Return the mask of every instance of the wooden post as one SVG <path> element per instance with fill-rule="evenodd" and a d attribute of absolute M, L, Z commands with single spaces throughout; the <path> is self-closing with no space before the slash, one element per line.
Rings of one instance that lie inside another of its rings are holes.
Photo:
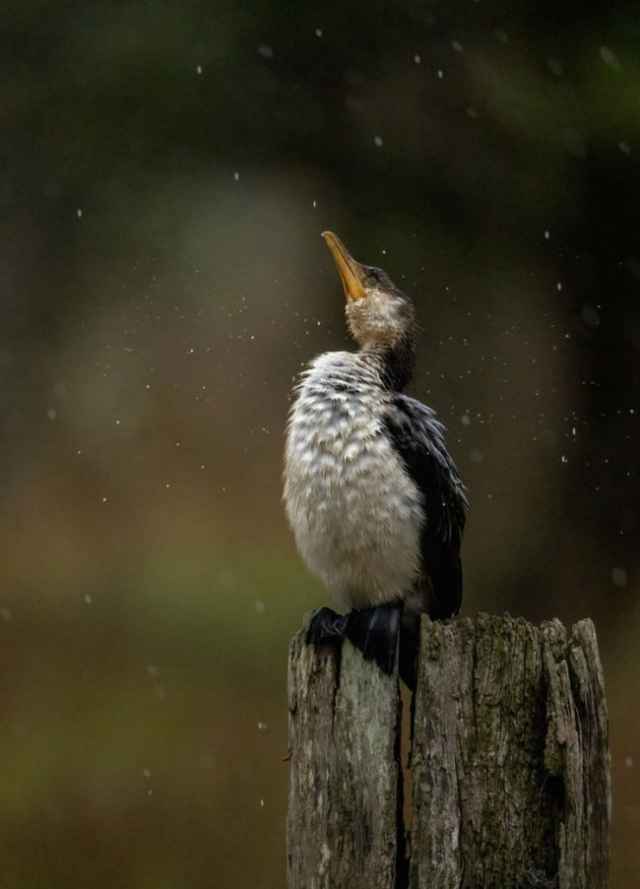
<path fill-rule="evenodd" d="M 288 823 L 288 889 L 485 889 L 607 889 L 610 786 L 606 700 L 593 622 L 582 620 L 568 633 L 558 620 L 537 627 L 517 618 L 484 616 L 435 623 L 423 618 L 410 762 L 412 795 L 410 824 L 403 824 L 398 678 L 384 675 L 346 642 L 341 652 L 317 651 L 304 643 L 304 629 L 292 639 L 289 657 L 289 712 L 290 779 Z"/>
<path fill-rule="evenodd" d="M 385 889 L 395 885 L 401 777 L 399 758 L 399 694 L 397 677 L 383 674 L 346 641 L 341 652 L 329 649 L 321 652 L 305 643 L 306 628 L 291 641 L 289 660 L 289 730 L 290 776 L 288 823 L 288 880 L 290 889 Z"/>

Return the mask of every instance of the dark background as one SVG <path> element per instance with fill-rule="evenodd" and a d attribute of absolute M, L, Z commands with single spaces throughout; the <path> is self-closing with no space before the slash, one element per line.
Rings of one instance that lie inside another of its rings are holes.
<path fill-rule="evenodd" d="M 469 486 L 472 508 L 465 543 L 465 614 L 486 610 L 572 622 L 586 615 L 596 620 L 609 695 L 614 786 L 613 889 L 637 887 L 640 870 L 639 561 L 638 425 L 640 413 L 640 6 L 630 3 L 585 11 L 584 3 L 526 2 L 216 3 L 170 0 L 112 4 L 5 0 L 0 53 L 0 421 L 0 881 L 1 889 L 283 887 L 287 766 L 285 672 L 287 640 L 324 594 L 296 556 L 280 504 L 283 432 L 293 376 L 318 351 L 346 347 L 341 287 L 319 232 L 332 227 L 362 261 L 383 266 L 416 300 L 422 331 L 413 394 L 432 404 L 449 427 L 449 445 Z"/>

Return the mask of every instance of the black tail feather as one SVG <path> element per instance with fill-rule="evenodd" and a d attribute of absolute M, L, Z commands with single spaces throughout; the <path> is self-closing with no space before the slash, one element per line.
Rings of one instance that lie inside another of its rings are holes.
<path fill-rule="evenodd" d="M 401 604 L 388 604 L 361 610 L 353 610 L 345 617 L 328 608 L 321 608 L 313 616 L 307 632 L 307 643 L 319 646 L 328 645 L 340 645 L 345 637 L 361 652 L 365 659 L 373 661 L 386 675 L 391 675 L 395 669 L 397 651 L 400 677 L 411 690 L 415 690 L 417 655 L 419 640 L 420 614 L 404 609 Z"/>
<path fill-rule="evenodd" d="M 400 631 L 400 625 L 401 605 L 382 605 L 373 608 L 352 611 L 348 616 L 347 626 L 345 635 L 362 653 L 366 659 L 374 661 L 386 674 L 391 674 L 395 668 L 397 647 Z"/>

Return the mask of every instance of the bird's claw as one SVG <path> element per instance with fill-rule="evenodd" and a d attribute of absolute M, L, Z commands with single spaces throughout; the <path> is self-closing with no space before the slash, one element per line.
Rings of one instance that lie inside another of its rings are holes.
<path fill-rule="evenodd" d="M 382 605 L 367 609 L 351 611 L 348 615 L 341 615 L 326 607 L 321 608 L 314 613 L 307 629 L 306 642 L 317 646 L 330 645 L 339 645 L 345 637 L 358 649 L 367 660 L 372 660 L 388 675 L 393 673 L 396 662 L 396 655 L 400 631 L 401 608 L 396 605 Z"/>
<path fill-rule="evenodd" d="M 339 644 L 344 638 L 347 625 L 348 617 L 337 613 L 330 608 L 324 607 L 314 612 L 309 624 L 307 631 L 306 640 L 307 644 L 313 644 L 318 646 L 330 644 Z"/>

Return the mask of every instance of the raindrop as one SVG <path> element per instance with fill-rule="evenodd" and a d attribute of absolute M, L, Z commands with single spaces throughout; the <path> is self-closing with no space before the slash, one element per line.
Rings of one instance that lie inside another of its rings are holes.
<path fill-rule="evenodd" d="M 323 36 L 323 29 L 321 28 L 316 28 L 314 33 L 317 38 L 322 38 Z"/>
<path fill-rule="evenodd" d="M 83 216 L 83 210 L 80 208 L 79 207 L 76 211 L 76 215 L 78 219 L 81 219 Z"/>
<path fill-rule="evenodd" d="M 600 47 L 599 53 L 603 62 L 616 71 L 620 71 L 622 67 L 615 53 L 608 47 L 604 45 Z"/>
<path fill-rule="evenodd" d="M 444 77 L 444 72 L 442 69 L 438 69 L 436 73 L 438 79 L 443 79 Z"/>
<path fill-rule="evenodd" d="M 560 78 L 564 73 L 564 68 L 562 63 L 558 60 L 550 57 L 547 61 L 547 66 L 551 73 Z"/>
<path fill-rule="evenodd" d="M 84 598 L 84 602 L 88 605 L 91 605 L 93 600 L 90 594 L 85 594 L 83 598 Z"/>
<path fill-rule="evenodd" d="M 258 54 L 263 58 L 268 59 L 272 59 L 274 54 L 271 46 L 265 44 L 261 44 L 258 48 Z"/>
<path fill-rule="evenodd" d="M 202 75 L 203 71 L 203 69 L 201 65 L 198 65 L 196 68 L 196 72 L 198 75 Z"/>
<path fill-rule="evenodd" d="M 562 455 L 561 457 L 561 461 L 563 464 L 567 464 L 568 462 L 568 458 L 566 455 Z"/>
<path fill-rule="evenodd" d="M 595 307 L 589 304 L 584 304 L 581 310 L 581 318 L 584 324 L 590 327 L 595 328 L 599 326 L 600 322 L 600 317 L 599 313 Z"/>
<path fill-rule="evenodd" d="M 379 148 L 383 146 L 384 143 L 382 137 L 378 135 L 376 135 L 373 140 L 375 145 Z"/>
<path fill-rule="evenodd" d="M 47 416 L 49 420 L 54 421 L 57 417 L 57 412 L 55 408 L 49 408 L 47 411 Z"/>
<path fill-rule="evenodd" d="M 240 174 L 237 170 L 235 173 L 234 171 L 233 177 L 236 182 L 239 181 L 240 177 Z"/>
<path fill-rule="evenodd" d="M 422 60 L 420 54 L 416 53 L 414 56 L 414 63 L 420 65 Z"/>
<path fill-rule="evenodd" d="M 611 572 L 611 579 L 614 585 L 618 588 L 623 588 L 627 586 L 628 578 L 627 571 L 623 568 L 618 567 L 614 567 Z"/>
<path fill-rule="evenodd" d="M 618 149 L 619 147 L 620 151 L 627 155 L 631 155 L 631 148 L 629 144 L 625 141 L 620 141 L 618 144 Z"/>

